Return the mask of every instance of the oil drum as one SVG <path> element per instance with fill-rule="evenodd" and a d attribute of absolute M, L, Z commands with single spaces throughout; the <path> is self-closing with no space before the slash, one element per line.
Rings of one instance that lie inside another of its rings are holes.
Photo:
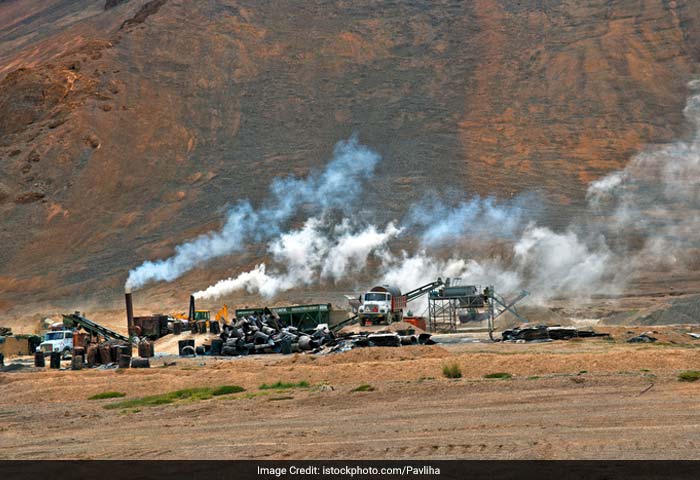
<path fill-rule="evenodd" d="M 99 364 L 99 353 L 98 346 L 94 344 L 90 344 L 87 349 L 86 358 L 87 356 L 87 365 L 91 367 L 92 366 Z"/>
<path fill-rule="evenodd" d="M 150 368 L 150 362 L 148 358 L 141 358 L 135 357 L 131 359 L 131 368 Z"/>
<path fill-rule="evenodd" d="M 222 354 L 221 353 L 223 345 L 223 340 L 219 338 L 217 338 L 211 341 L 210 355 L 218 356 Z"/>
<path fill-rule="evenodd" d="M 34 353 L 34 366 L 40 368 L 45 368 L 45 363 L 44 352 L 40 351 Z"/>
<path fill-rule="evenodd" d="M 83 358 L 81 355 L 77 355 L 73 354 L 71 361 L 71 369 L 74 370 L 81 370 L 83 367 Z"/>
<path fill-rule="evenodd" d="M 100 363 L 105 364 L 113 363 L 112 362 L 111 351 L 110 345 L 108 344 L 102 344 L 98 347 L 99 355 L 99 359 Z"/>
<path fill-rule="evenodd" d="M 61 352 L 51 352 L 50 357 L 50 368 L 53 369 L 60 369 L 61 365 Z"/>

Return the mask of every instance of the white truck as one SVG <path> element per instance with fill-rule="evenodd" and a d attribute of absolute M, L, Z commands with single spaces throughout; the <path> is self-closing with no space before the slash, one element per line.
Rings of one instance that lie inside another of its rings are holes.
<path fill-rule="evenodd" d="M 44 336 L 43 342 L 36 349 L 37 352 L 42 351 L 46 355 L 50 355 L 51 352 L 61 352 L 62 356 L 64 359 L 71 355 L 73 347 L 73 331 L 67 330 L 62 330 L 60 331 L 49 331 Z"/>
<path fill-rule="evenodd" d="M 406 295 L 402 295 L 398 288 L 387 285 L 374 286 L 370 291 L 363 294 L 360 298 L 360 304 L 357 313 L 361 326 L 365 326 L 368 320 L 374 325 L 381 323 L 389 323 L 402 321 L 403 311 L 406 307 L 407 301 Z"/>

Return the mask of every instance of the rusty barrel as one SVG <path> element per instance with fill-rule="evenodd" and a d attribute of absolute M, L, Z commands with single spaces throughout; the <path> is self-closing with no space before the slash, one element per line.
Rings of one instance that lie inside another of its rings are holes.
<path fill-rule="evenodd" d="M 45 363 L 44 352 L 40 351 L 34 353 L 34 366 L 40 368 L 45 368 Z"/>
<path fill-rule="evenodd" d="M 112 362 L 117 362 L 119 357 L 120 351 L 120 345 L 116 344 L 112 345 L 110 345 L 110 355 Z"/>
<path fill-rule="evenodd" d="M 61 352 L 51 352 L 50 357 L 50 368 L 53 369 L 60 369 L 61 365 Z"/>
<path fill-rule="evenodd" d="M 82 363 L 85 364 L 86 362 L 86 349 L 83 347 L 74 347 L 72 353 L 72 357 L 78 356 L 82 357 Z"/>
<path fill-rule="evenodd" d="M 174 321 L 173 324 L 173 333 L 174 335 L 178 335 L 182 333 L 183 327 L 182 322 L 178 321 Z"/>
<path fill-rule="evenodd" d="M 81 347 L 85 348 L 87 346 L 88 340 L 88 334 L 84 332 L 75 331 L 74 333 L 73 331 L 73 346 L 74 350 L 77 347 Z"/>
<path fill-rule="evenodd" d="M 81 370 L 83 367 L 83 358 L 81 355 L 77 355 L 73 354 L 72 356 L 71 363 L 71 369 L 74 370 Z"/>
<path fill-rule="evenodd" d="M 117 349 L 118 354 L 117 355 L 117 359 L 121 358 L 122 357 L 126 357 L 131 358 L 132 354 L 132 349 L 130 345 L 119 345 Z"/>
<path fill-rule="evenodd" d="M 98 347 L 100 363 L 105 364 L 112 363 L 111 348 L 109 344 L 102 344 Z"/>
<path fill-rule="evenodd" d="M 131 363 L 132 358 L 129 356 L 121 355 L 118 360 L 118 367 L 121 368 L 129 368 Z"/>
<path fill-rule="evenodd" d="M 90 344 L 87 349 L 86 355 L 87 359 L 87 366 L 93 366 L 99 364 L 99 350 L 97 344 Z"/>
<path fill-rule="evenodd" d="M 154 356 L 154 343 L 147 340 L 139 343 L 138 346 L 138 353 L 140 357 L 145 358 L 149 358 Z"/>

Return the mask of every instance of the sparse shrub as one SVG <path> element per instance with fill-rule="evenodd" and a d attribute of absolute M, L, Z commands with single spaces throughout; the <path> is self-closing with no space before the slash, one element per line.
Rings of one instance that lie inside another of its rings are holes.
<path fill-rule="evenodd" d="M 700 371 L 690 370 L 692 371 L 685 371 L 681 372 L 678 376 L 678 380 L 680 381 L 687 382 L 694 382 L 700 380 Z"/>
<path fill-rule="evenodd" d="M 444 377 L 454 379 L 461 378 L 462 374 L 460 366 L 456 362 L 452 362 L 444 365 L 442 371 Z"/>
<path fill-rule="evenodd" d="M 217 388 L 212 391 L 212 395 L 217 396 L 238 393 L 245 391 L 245 388 L 235 385 L 224 385 L 226 386 L 221 386 Z"/>
<path fill-rule="evenodd" d="M 368 384 L 364 384 L 352 390 L 352 392 L 368 392 L 373 391 L 376 389 L 374 387 Z"/>
<path fill-rule="evenodd" d="M 496 373 L 492 373 L 484 375 L 484 378 L 489 379 L 510 379 L 512 378 L 512 374 L 504 372 L 498 372 Z"/>
<path fill-rule="evenodd" d="M 114 398 L 118 398 L 125 397 L 127 393 L 112 391 L 106 391 L 108 392 L 103 392 L 92 396 L 87 399 L 92 400 L 96 400 Z"/>
<path fill-rule="evenodd" d="M 306 381 L 301 381 L 296 383 L 290 382 L 286 382 L 278 381 L 272 384 L 267 384 L 263 383 L 259 388 L 261 390 L 276 390 L 298 388 L 307 388 L 311 385 Z"/>

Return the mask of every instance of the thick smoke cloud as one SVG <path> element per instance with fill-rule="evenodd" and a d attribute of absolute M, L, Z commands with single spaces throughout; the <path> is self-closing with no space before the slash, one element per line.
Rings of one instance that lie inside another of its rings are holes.
<path fill-rule="evenodd" d="M 322 172 L 313 172 L 305 179 L 290 177 L 277 179 L 272 183 L 266 202 L 257 210 L 247 201 L 241 201 L 230 209 L 220 230 L 204 234 L 175 248 L 175 254 L 167 259 L 146 262 L 130 271 L 125 286 L 126 291 L 139 288 L 147 283 L 157 281 L 173 281 L 188 271 L 208 260 L 240 251 L 247 243 L 263 241 L 279 234 L 282 227 L 304 204 L 323 211 L 331 208 L 346 209 L 361 191 L 363 181 L 371 177 L 380 157 L 376 152 L 358 143 L 357 137 L 353 136 L 347 141 L 341 141 L 335 147 L 332 160 Z"/>
<path fill-rule="evenodd" d="M 205 299 L 217 298 L 235 291 L 244 289 L 250 293 L 258 293 L 263 296 L 269 298 L 280 292 L 305 285 L 318 284 L 327 281 L 335 281 L 364 269 L 370 256 L 375 255 L 384 256 L 388 243 L 402 232 L 390 222 L 382 231 L 373 225 L 361 227 L 355 226 L 348 218 L 333 226 L 329 220 L 312 217 L 300 229 L 288 232 L 268 244 L 268 249 L 273 261 L 280 267 L 269 270 L 265 264 L 258 265 L 252 270 L 220 281 L 204 290 L 194 294 L 196 298 Z"/>
<path fill-rule="evenodd" d="M 608 221 L 603 228 L 605 236 L 615 241 L 615 252 L 627 259 L 615 267 L 619 269 L 619 277 L 629 275 L 640 269 L 664 265 L 680 269 L 698 261 L 698 233 L 700 229 L 700 95 L 694 94 L 688 98 L 684 114 L 694 129 L 690 141 L 679 141 L 666 145 L 651 147 L 635 156 L 623 170 L 612 173 L 591 184 L 587 192 L 592 211 L 603 216 Z M 700 82 L 692 81 L 688 87 L 696 89 L 700 88 Z"/>
<path fill-rule="evenodd" d="M 433 246 L 448 245 L 466 237 L 512 238 L 524 227 L 523 223 L 532 219 L 534 211 L 531 206 L 529 213 L 525 207 L 525 203 L 530 199 L 532 205 L 537 204 L 531 195 L 519 197 L 505 202 L 500 202 L 491 197 L 483 199 L 477 196 L 467 200 L 463 200 L 455 204 L 432 193 L 413 205 L 409 210 L 405 223 L 406 227 L 416 230 L 423 246 Z"/>
<path fill-rule="evenodd" d="M 439 277 L 460 277 L 468 284 L 494 285 L 504 296 L 524 288 L 532 293 L 530 300 L 541 304 L 557 296 L 584 297 L 599 293 L 619 293 L 630 279 L 652 268 L 696 268 L 700 265 L 698 233 L 700 229 L 700 95 L 690 95 L 684 112 L 694 129 L 690 140 L 650 147 L 631 159 L 627 166 L 592 183 L 587 190 L 588 209 L 567 227 L 559 231 L 537 224 L 538 202 L 529 196 L 504 201 L 475 197 L 451 202 L 433 194 L 409 206 L 404 220 L 379 226 L 363 223 L 352 215 L 337 223 L 326 213 L 332 210 L 355 211 L 364 180 L 373 170 L 380 157 L 352 140 L 338 145 L 335 158 L 324 171 L 305 179 L 289 178 L 276 181 L 271 188 L 272 203 L 256 210 L 245 201 L 233 208 L 222 230 L 178 247 L 175 257 L 153 265 L 169 264 L 145 280 L 170 279 L 212 256 L 200 253 L 203 248 L 224 256 L 233 246 L 218 239 L 231 229 L 240 240 L 242 232 L 258 231 L 262 222 L 269 221 L 271 234 L 262 240 L 247 232 L 242 241 L 266 241 L 271 260 L 237 276 L 227 278 L 196 294 L 200 298 L 215 298 L 243 289 L 270 298 L 282 291 L 305 286 L 334 283 L 362 271 L 363 284 L 390 283 L 406 291 Z M 322 212 L 308 219 L 301 228 L 282 232 L 283 224 L 306 203 L 314 203 Z M 496 239 L 505 246 L 500 256 L 469 249 L 470 240 Z M 400 238 L 420 238 L 420 246 L 414 251 L 395 251 L 391 243 Z M 445 247 L 452 253 L 444 258 Z"/>

